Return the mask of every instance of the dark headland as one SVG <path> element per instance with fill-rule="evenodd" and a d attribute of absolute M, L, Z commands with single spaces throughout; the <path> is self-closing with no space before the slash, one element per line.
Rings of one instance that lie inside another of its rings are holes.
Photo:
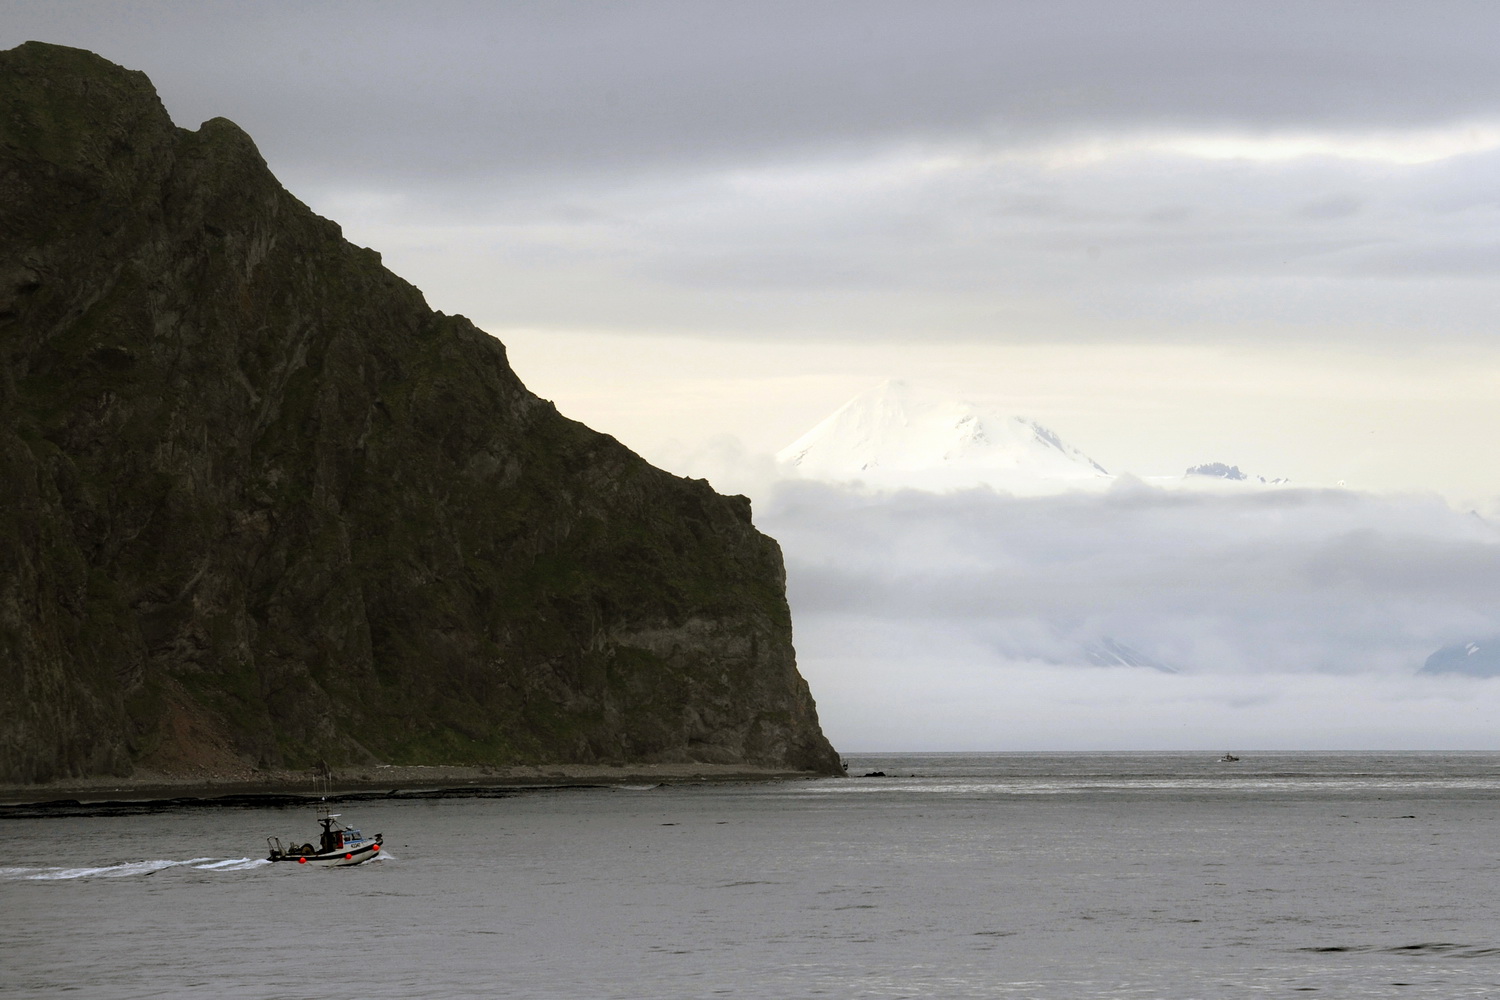
<path fill-rule="evenodd" d="M 220 118 L 191 131 L 174 127 L 148 79 L 81 50 L 31 42 L 0 54 L 0 781 L 9 799 L 61 797 L 69 789 L 262 789 L 305 782 L 315 764 L 376 787 L 385 768 L 445 768 L 475 781 L 624 775 L 686 777 L 840 772 L 795 662 L 780 549 L 752 526 L 749 501 L 655 469 L 612 438 L 564 417 L 520 384 L 500 342 L 461 318 L 431 311 L 420 293 L 281 188 L 244 131 Z"/>

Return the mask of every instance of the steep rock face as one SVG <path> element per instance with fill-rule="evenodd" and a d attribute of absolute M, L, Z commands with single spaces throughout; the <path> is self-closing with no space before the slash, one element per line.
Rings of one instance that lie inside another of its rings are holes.
<path fill-rule="evenodd" d="M 431 312 L 420 294 L 282 189 L 243 131 L 219 118 L 192 132 L 174 127 L 146 78 L 81 51 L 31 42 L 0 54 L 0 702 L 0 781 L 34 781 L 230 759 L 263 766 L 380 760 L 409 763 L 668 761 L 745 762 L 836 772 L 838 765 L 795 664 L 779 547 L 752 527 L 748 502 L 654 469 L 613 439 L 565 418 L 525 389 L 509 367 L 503 346 L 462 318 Z"/>

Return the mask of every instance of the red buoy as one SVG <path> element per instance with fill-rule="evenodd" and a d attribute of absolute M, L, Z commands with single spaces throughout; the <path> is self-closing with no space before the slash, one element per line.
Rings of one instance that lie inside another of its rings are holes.
<path fill-rule="evenodd" d="M 299 864 L 306 864 L 308 860 L 304 857 L 298 857 Z"/>
<path fill-rule="evenodd" d="M 373 851 L 378 853 L 380 849 L 380 845 L 376 843 L 373 847 Z"/>
<path fill-rule="evenodd" d="M 352 858 L 352 853 L 346 853 L 344 856 L 346 860 L 351 860 Z"/>

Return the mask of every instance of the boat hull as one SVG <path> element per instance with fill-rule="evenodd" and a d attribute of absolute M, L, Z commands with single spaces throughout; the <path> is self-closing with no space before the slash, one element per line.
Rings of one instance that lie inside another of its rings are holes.
<path fill-rule="evenodd" d="M 296 864 L 323 867 L 340 867 L 357 865 L 375 859 L 379 854 L 381 847 L 380 843 L 371 842 L 360 846 L 310 854 L 300 854 L 273 851 L 268 860 L 275 862 L 288 862 Z"/>

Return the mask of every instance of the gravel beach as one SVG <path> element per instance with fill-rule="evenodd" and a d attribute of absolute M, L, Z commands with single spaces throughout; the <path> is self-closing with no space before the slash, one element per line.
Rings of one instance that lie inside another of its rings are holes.
<path fill-rule="evenodd" d="M 318 796 L 328 787 L 334 795 L 359 792 L 431 790 L 451 789 L 458 793 L 479 788 L 762 781 L 824 777 L 810 772 L 751 766 L 696 763 L 636 764 L 616 765 L 551 764 L 504 767 L 474 766 L 417 766 L 375 765 L 336 769 L 327 784 L 314 772 L 204 769 L 172 774 L 138 771 L 132 776 L 66 780 L 30 785 L 0 785 L 0 804 L 18 804 L 73 800 L 81 802 L 194 798 L 265 794 Z"/>

